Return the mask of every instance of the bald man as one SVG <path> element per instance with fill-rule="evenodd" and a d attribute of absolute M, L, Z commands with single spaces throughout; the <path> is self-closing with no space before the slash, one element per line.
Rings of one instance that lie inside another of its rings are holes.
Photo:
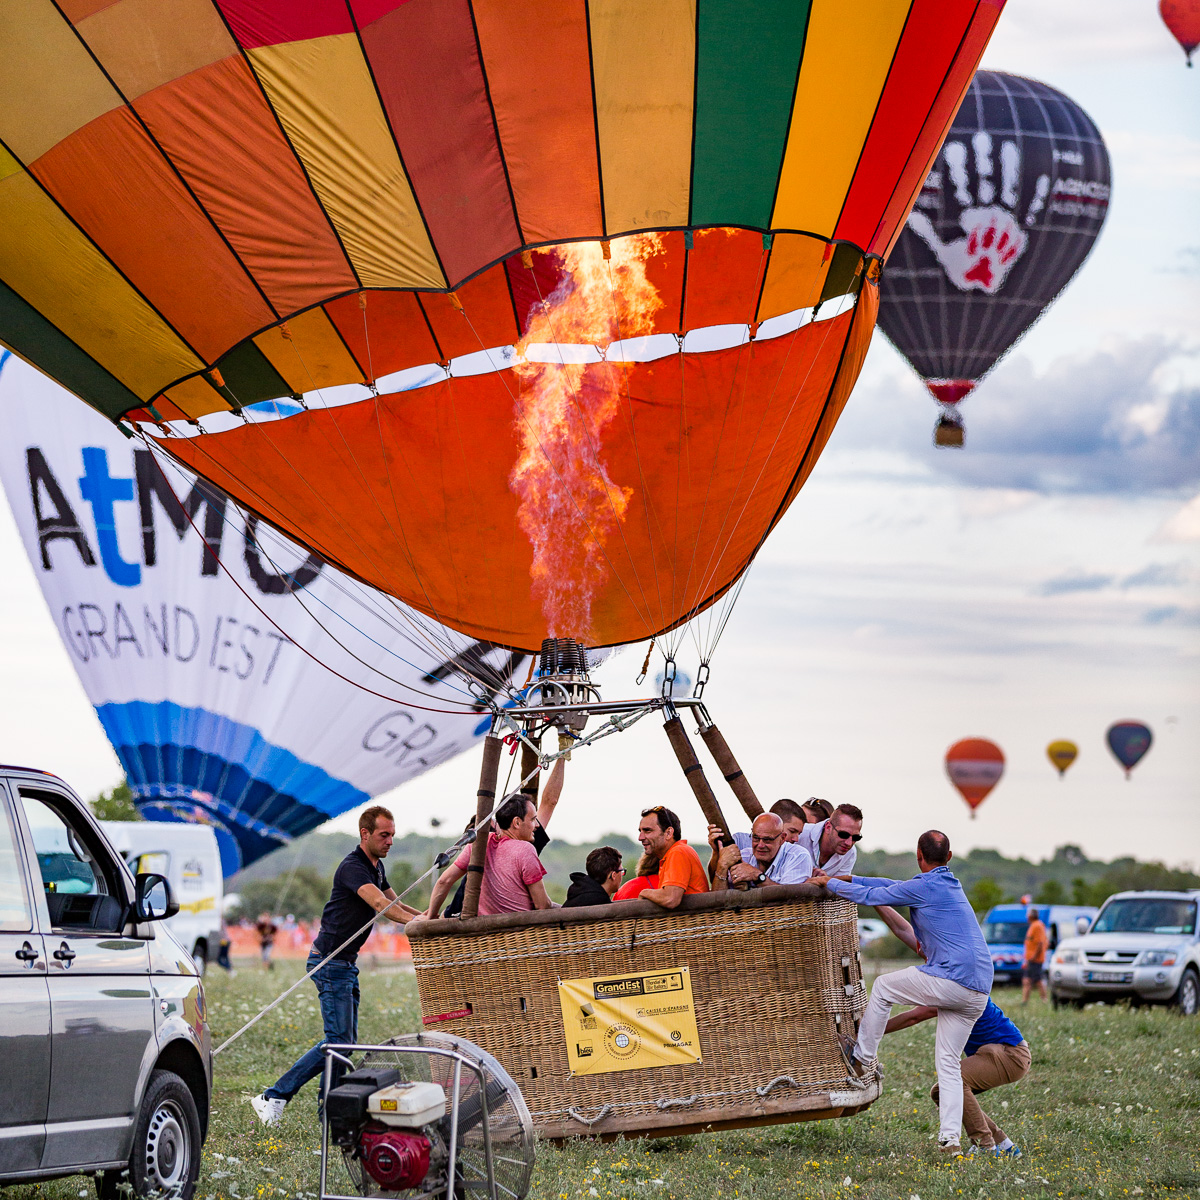
<path fill-rule="evenodd" d="M 708 839 L 713 852 L 710 867 L 715 891 L 726 890 L 732 886 L 748 886 L 781 885 L 806 882 L 814 870 L 810 853 L 801 845 L 788 842 L 783 820 L 774 813 L 763 813 L 754 820 L 751 834 L 737 832 L 733 834 L 735 846 L 718 849 L 718 841 L 724 836 L 719 826 L 710 825 Z"/>

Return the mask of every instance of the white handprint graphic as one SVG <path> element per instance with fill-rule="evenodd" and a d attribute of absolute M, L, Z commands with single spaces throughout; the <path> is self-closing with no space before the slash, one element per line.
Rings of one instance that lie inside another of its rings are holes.
<path fill-rule="evenodd" d="M 955 241 L 943 242 L 929 217 L 918 210 L 909 217 L 908 226 L 928 245 L 951 281 L 962 291 L 975 289 L 994 295 L 1026 248 L 1028 238 L 1016 216 L 1020 170 L 1019 152 L 1016 143 L 1006 140 L 1000 146 L 1000 197 L 996 204 L 992 136 L 985 131 L 978 131 L 971 138 L 977 183 L 974 196 L 969 185 L 967 146 L 961 142 L 947 141 L 942 154 L 957 201 L 962 207 L 958 220 L 965 236 Z M 1024 224 L 1030 226 L 1044 207 L 1050 184 L 1049 175 L 1039 176 Z"/>

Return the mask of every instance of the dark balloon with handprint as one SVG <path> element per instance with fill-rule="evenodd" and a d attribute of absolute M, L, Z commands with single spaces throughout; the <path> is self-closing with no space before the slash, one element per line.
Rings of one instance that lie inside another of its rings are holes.
<path fill-rule="evenodd" d="M 1148 751 L 1153 741 L 1153 736 L 1149 727 L 1138 721 L 1127 720 L 1114 723 L 1106 732 L 1106 739 L 1111 752 L 1122 766 L 1128 779 L 1132 770 Z"/>
<path fill-rule="evenodd" d="M 977 71 L 950 131 L 888 261 L 882 280 L 879 325 L 919 374 L 942 407 L 936 444 L 963 445 L 962 420 L 954 408 L 1034 323 L 1072 279 L 1092 248 L 1107 215 L 1111 181 L 1109 157 L 1100 133 L 1086 113 L 1066 95 L 1037 81 L 999 72 Z"/>

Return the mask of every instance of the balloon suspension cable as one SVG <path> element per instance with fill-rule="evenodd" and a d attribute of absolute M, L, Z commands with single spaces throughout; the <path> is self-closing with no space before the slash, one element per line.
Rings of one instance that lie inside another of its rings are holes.
<path fill-rule="evenodd" d="M 364 684 L 352 679 L 318 657 L 302 644 L 291 639 L 283 628 L 260 606 L 235 577 L 209 543 L 201 534 L 191 513 L 184 509 L 189 525 L 201 540 L 206 553 L 256 611 L 304 655 L 336 677 L 360 690 L 390 703 L 399 704 L 419 710 L 454 715 L 461 715 L 471 711 L 474 706 L 465 704 L 457 708 L 442 708 L 419 704 L 382 693 Z M 165 485 L 170 486 L 154 448 L 140 428 L 137 433 L 151 455 L 157 470 Z"/>
<path fill-rule="evenodd" d="M 691 708 L 702 718 L 702 724 L 712 724 L 704 705 L 696 698 L 673 699 L 669 694 L 629 701 L 605 702 L 600 700 L 592 687 L 589 694 L 597 697 L 582 704 L 542 704 L 519 708 L 505 708 L 490 700 L 492 726 L 488 736 L 499 738 L 509 745 L 512 758 L 504 791 L 497 790 L 490 812 L 476 817 L 453 844 L 436 855 L 431 866 L 413 881 L 395 898 L 214 1050 L 213 1056 L 220 1055 L 246 1032 L 353 942 L 413 890 L 445 868 L 487 828 L 508 795 L 525 790 L 532 780 L 559 760 L 569 758 L 572 752 L 628 729 L 651 713 L 661 711 L 672 721 L 677 721 L 677 706 Z M 544 752 L 527 731 L 538 723 L 544 728 L 556 724 L 562 730 L 566 721 L 580 713 L 585 717 L 589 714 L 606 715 L 607 720 L 587 736 L 568 727 L 569 739 L 556 751 Z M 516 761 L 516 749 L 521 746 L 529 747 L 534 765 L 514 789 L 509 787 Z"/>
<path fill-rule="evenodd" d="M 643 683 L 647 675 L 650 663 L 655 647 L 655 639 L 651 639 L 640 671 L 635 681 L 635 685 L 639 686 Z"/>

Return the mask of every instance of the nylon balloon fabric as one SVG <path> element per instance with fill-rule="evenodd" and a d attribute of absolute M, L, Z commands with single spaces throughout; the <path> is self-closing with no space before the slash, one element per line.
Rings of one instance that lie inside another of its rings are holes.
<path fill-rule="evenodd" d="M 881 289 L 879 325 L 940 401 L 953 404 L 964 397 L 1028 330 L 1073 278 L 1093 247 L 1107 214 L 1111 181 L 1109 156 L 1099 131 L 1086 113 L 1063 93 L 1036 81 L 994 71 L 978 70 L 891 257 Z"/>
<path fill-rule="evenodd" d="M 32 1 L 0 16 L 9 58 L 0 105 L 0 340 L 110 417 L 142 425 L 170 454 L 328 561 L 469 636 L 528 650 L 548 634 L 618 645 L 676 627 L 729 592 L 813 468 L 859 372 L 875 320 L 878 271 L 912 205 L 1003 6 L 1003 0 L 699 0 L 305 0 L 187 0 L 173 7 Z"/>
<path fill-rule="evenodd" d="M 12 358 L 0 365 L 0 476 L 32 567 L 70 660 L 124 771 L 139 812 L 148 820 L 198 822 L 214 828 L 226 875 L 477 744 L 489 722 L 438 647 L 447 640 L 408 626 L 396 606 L 278 536 L 167 459 L 159 466 L 140 441 L 129 439 L 49 380 Z M 460 642 L 459 665 L 499 691 L 521 664 L 509 653 Z M 352 681 L 384 693 L 373 697 Z M 345 677 L 332 675 L 313 655 Z"/>

